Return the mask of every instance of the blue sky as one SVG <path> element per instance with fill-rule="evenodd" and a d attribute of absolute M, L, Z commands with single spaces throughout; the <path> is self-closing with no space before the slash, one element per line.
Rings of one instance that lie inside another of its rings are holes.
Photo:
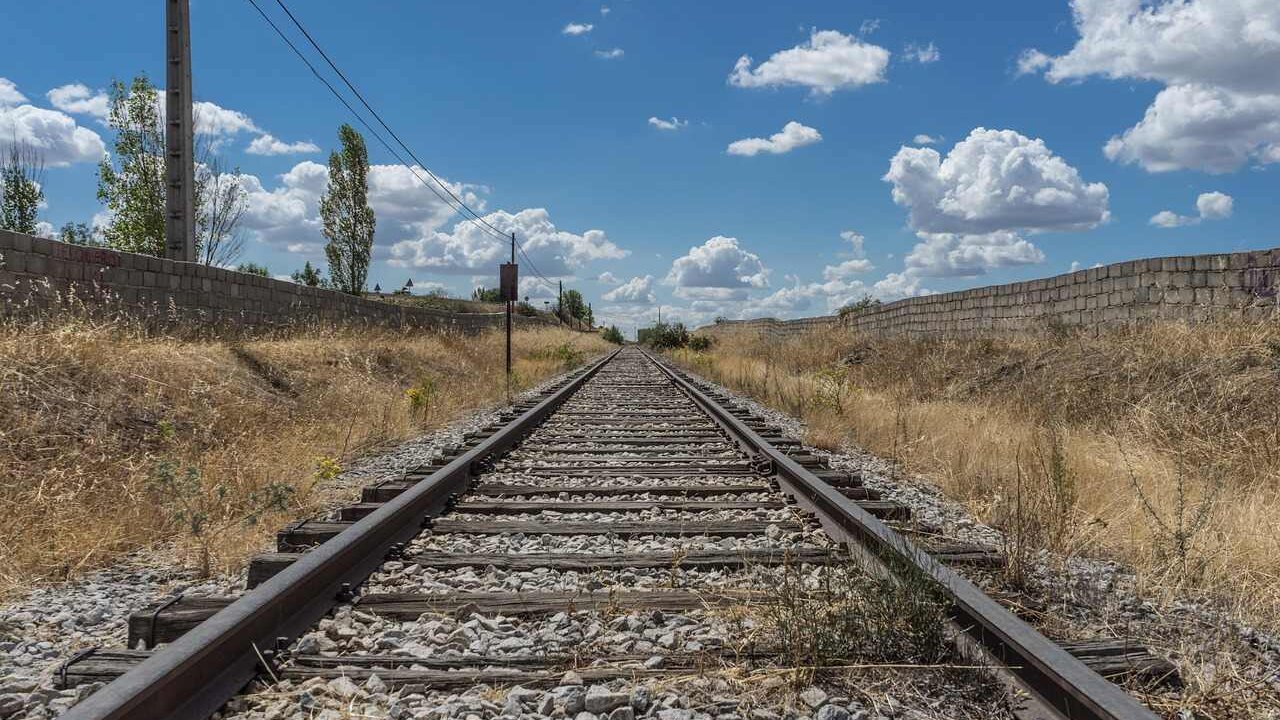
<path fill-rule="evenodd" d="M 582 290 L 602 318 L 632 327 L 657 313 L 699 324 L 715 316 L 814 316 L 867 293 L 887 299 L 1040 276 L 1135 257 L 1275 246 L 1280 146 L 1280 5 L 1271 0 L 1043 0 L 1039 2 L 582 2 L 380 2 L 354 11 L 352 3 L 294 1 L 294 11 L 418 157 L 503 230 L 516 230 L 543 274 Z M 192 0 L 195 91 L 217 149 L 251 191 L 244 257 L 282 275 L 323 258 L 315 208 L 338 124 L 353 121 L 244 0 Z M 163 4 L 123 0 L 113 3 L 22 3 L 6 9 L 9 45 L 0 66 L 0 144 L 18 136 L 47 148 L 45 222 L 107 220 L 94 196 L 96 160 L 112 138 L 102 123 L 102 89 L 142 71 L 163 81 Z M 370 286 L 441 285 L 456 295 L 493 281 L 504 249 L 445 208 L 370 136 L 379 226 Z M 285 23 L 273 0 L 260 0 L 269 14 Z M 540 303 L 540 283 L 529 282 L 526 290 Z"/>

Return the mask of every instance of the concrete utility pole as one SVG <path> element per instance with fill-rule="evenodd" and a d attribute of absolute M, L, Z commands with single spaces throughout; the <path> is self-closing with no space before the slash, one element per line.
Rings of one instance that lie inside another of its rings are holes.
<path fill-rule="evenodd" d="M 197 261 L 196 253 L 194 183 L 194 143 L 189 0 L 166 0 L 166 234 L 166 259 L 191 262 Z"/>

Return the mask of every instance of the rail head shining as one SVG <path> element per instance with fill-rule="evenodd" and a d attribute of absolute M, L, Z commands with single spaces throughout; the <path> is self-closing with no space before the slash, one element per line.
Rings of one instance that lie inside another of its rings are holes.
<path fill-rule="evenodd" d="M 970 581 L 938 561 L 786 455 L 690 382 L 682 372 L 646 352 L 659 368 L 746 449 L 769 460 L 781 486 L 801 507 L 814 513 L 832 538 L 870 551 L 873 557 L 887 552 L 933 579 L 947 596 L 961 649 L 980 652 L 1001 664 L 996 669 L 1013 681 L 1015 689 L 1028 694 L 1028 707 L 1018 716 L 1028 718 L 1050 717 L 1065 720 L 1157 720 L 1157 716 L 1121 688 L 1107 680 L 994 601 Z"/>
<path fill-rule="evenodd" d="M 258 674 L 262 653 L 299 636 L 339 602 L 339 594 L 362 583 L 384 560 L 394 544 L 407 541 L 420 531 L 423 519 L 442 510 L 452 495 L 466 488 L 474 465 L 509 450 L 577 391 L 582 385 L 617 354 L 617 350 L 587 367 L 562 386 L 477 445 L 347 529 L 312 550 L 286 568 L 63 714 L 62 720 L 188 720 L 210 716 Z"/>

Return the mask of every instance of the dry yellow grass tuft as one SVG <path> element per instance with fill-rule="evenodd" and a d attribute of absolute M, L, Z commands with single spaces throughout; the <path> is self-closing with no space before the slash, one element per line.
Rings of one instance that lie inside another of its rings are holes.
<path fill-rule="evenodd" d="M 811 445 L 833 448 L 852 442 L 929 477 L 982 518 L 1007 530 L 1018 553 L 1044 547 L 1066 554 L 1083 551 L 1117 558 L 1134 568 L 1149 589 L 1180 594 L 1209 593 L 1228 602 L 1240 615 L 1273 628 L 1280 626 L 1280 352 L 1280 324 L 1223 322 L 1211 325 L 1155 324 L 1093 336 L 1048 330 L 1043 335 L 965 340 L 873 338 L 839 330 L 775 340 L 741 332 L 722 334 L 710 353 L 677 352 L 678 359 L 701 373 L 806 421 Z"/>
<path fill-rule="evenodd" d="M 192 561 L 216 568 L 234 567 L 287 517 L 305 514 L 322 502 L 311 489 L 357 455 L 421 433 L 504 397 L 502 334 L 495 332 L 476 337 L 382 330 L 335 330 L 326 334 L 236 341 L 147 336 L 115 326 L 71 322 L 0 326 L 0 594 L 40 580 L 63 579 L 105 563 L 122 553 L 177 536 Z M 516 386 L 520 390 L 608 348 L 599 337 L 550 328 L 517 332 L 514 339 Z"/>

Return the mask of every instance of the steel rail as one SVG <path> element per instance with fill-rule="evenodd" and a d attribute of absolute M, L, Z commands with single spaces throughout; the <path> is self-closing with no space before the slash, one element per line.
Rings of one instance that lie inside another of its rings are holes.
<path fill-rule="evenodd" d="M 303 557 L 63 714 L 63 720 L 186 720 L 208 717 L 257 675 L 265 654 L 303 633 L 378 568 L 396 543 L 407 541 L 421 530 L 423 519 L 445 508 L 451 496 L 465 490 L 477 464 L 511 449 L 617 354 L 617 350 L 586 368 L 560 388 L 466 452 L 335 537 L 306 553 Z"/>
<path fill-rule="evenodd" d="M 1157 716 L 1118 686 L 1110 682 L 995 602 L 975 585 L 935 559 L 787 456 L 691 383 L 683 374 L 646 351 L 646 355 L 683 391 L 746 449 L 769 461 L 782 489 L 794 498 L 801 507 L 814 513 L 832 538 L 845 542 L 853 549 L 862 548 L 869 559 L 893 557 L 914 567 L 939 585 L 949 600 L 954 632 L 962 650 L 999 662 L 999 668 L 1031 702 L 1018 716 L 1030 718 L 1044 717 L 1071 720 L 1157 720 Z"/>

